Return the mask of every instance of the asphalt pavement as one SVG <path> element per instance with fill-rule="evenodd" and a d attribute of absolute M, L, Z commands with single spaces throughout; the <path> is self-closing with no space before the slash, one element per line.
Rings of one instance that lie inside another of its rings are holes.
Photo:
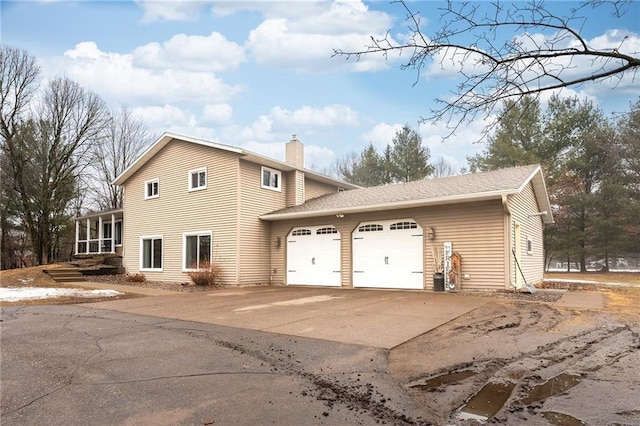
<path fill-rule="evenodd" d="M 134 314 L 95 308 L 90 304 L 3 307 L 1 343 L 1 405 L 0 418 L 2 425 L 255 425 L 329 425 L 408 424 L 419 420 L 419 415 L 404 390 L 393 383 L 386 370 L 387 351 L 370 347 L 208 324 Z"/>

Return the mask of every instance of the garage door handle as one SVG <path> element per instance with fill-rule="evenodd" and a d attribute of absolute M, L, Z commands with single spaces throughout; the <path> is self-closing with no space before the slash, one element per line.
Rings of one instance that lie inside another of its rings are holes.
<path fill-rule="evenodd" d="M 313 257 L 311 261 L 312 265 L 315 265 L 315 257 Z"/>
<path fill-rule="evenodd" d="M 387 256 L 385 256 L 384 260 L 386 265 L 390 264 L 389 263 L 389 257 Z"/>

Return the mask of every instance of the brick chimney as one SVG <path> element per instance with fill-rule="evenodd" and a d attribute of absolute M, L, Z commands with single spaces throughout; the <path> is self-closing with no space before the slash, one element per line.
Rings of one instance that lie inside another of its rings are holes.
<path fill-rule="evenodd" d="M 297 139 L 297 135 L 293 134 L 291 139 L 286 145 L 286 163 L 298 168 L 304 168 L 304 145 Z"/>

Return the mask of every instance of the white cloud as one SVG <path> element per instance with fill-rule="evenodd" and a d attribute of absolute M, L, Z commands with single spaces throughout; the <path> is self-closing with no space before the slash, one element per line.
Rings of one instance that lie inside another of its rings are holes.
<path fill-rule="evenodd" d="M 231 121 L 233 113 L 233 110 L 231 106 L 227 104 L 209 104 L 204 106 L 202 114 L 201 122 L 204 124 L 215 125 L 220 125 L 229 124 Z"/>
<path fill-rule="evenodd" d="M 348 61 L 341 57 L 331 58 L 335 49 L 341 49 L 345 51 L 361 51 L 369 44 L 371 35 L 379 38 L 383 37 L 392 24 L 392 18 L 384 12 L 370 11 L 366 5 L 360 1 L 346 1 L 340 0 L 332 3 L 317 13 L 293 17 L 280 17 L 267 18 L 257 27 L 250 32 L 246 45 L 258 64 L 308 71 L 322 71 L 329 68 L 348 69 L 356 71 L 370 71 L 388 68 L 388 61 L 381 55 L 366 55 L 357 60 Z"/>
<path fill-rule="evenodd" d="M 314 127 L 351 126 L 355 126 L 359 124 L 359 114 L 348 106 L 336 104 L 319 108 L 315 108 L 308 106 L 304 106 L 294 111 L 290 111 L 277 106 L 271 109 L 269 116 L 276 122 L 283 124 L 289 128 Z"/>
<path fill-rule="evenodd" d="M 230 86 L 210 72 L 196 72 L 177 68 L 171 69 L 143 69 L 135 66 L 133 55 L 101 51 L 94 42 L 83 42 L 77 44 L 74 49 L 66 51 L 63 57 L 54 59 L 48 68 L 54 74 L 64 74 L 83 85 L 98 93 L 107 100 L 118 103 L 125 99 L 130 103 L 170 103 L 185 102 L 206 103 L 212 98 L 222 102 L 230 99 L 241 90 L 239 86 Z"/>
<path fill-rule="evenodd" d="M 380 123 L 361 135 L 361 139 L 367 144 L 371 142 L 380 154 L 385 149 L 387 145 L 390 145 L 397 131 L 401 129 L 404 125 L 396 123 L 392 124 Z"/>
<path fill-rule="evenodd" d="M 463 167 L 467 166 L 467 157 L 472 156 L 484 149 L 485 143 L 479 142 L 483 135 L 484 128 L 495 120 L 495 116 L 489 116 L 488 118 L 475 120 L 457 128 L 454 134 L 453 134 L 443 141 L 443 137 L 451 133 L 451 130 L 446 122 L 426 122 L 419 125 L 418 130 L 422 138 L 423 145 L 429 148 L 431 161 L 436 161 L 439 157 L 443 157 L 454 169 L 457 173 Z"/>
<path fill-rule="evenodd" d="M 147 127 L 156 131 L 160 130 L 160 132 L 167 131 L 172 127 L 187 127 L 196 125 L 196 117 L 189 111 L 183 110 L 175 106 L 165 104 L 162 106 L 156 106 L 136 107 L 131 109 L 133 113 L 141 117 Z"/>
<path fill-rule="evenodd" d="M 237 44 L 229 41 L 220 33 L 213 32 L 208 36 L 190 36 L 183 34 L 178 34 L 161 44 L 156 42 L 140 46 L 133 51 L 133 65 L 137 67 L 155 69 L 178 69 L 193 71 L 217 72 L 236 69 L 245 60 L 244 49 Z"/>
<path fill-rule="evenodd" d="M 174 0 L 135 0 L 136 4 L 144 10 L 143 22 L 148 23 L 156 21 L 192 21 L 198 18 L 200 12 L 209 2 L 197 0 L 196 1 Z"/>

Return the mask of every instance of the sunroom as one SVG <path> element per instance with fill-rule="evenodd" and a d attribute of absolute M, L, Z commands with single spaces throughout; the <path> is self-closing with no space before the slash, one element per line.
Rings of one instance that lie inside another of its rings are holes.
<path fill-rule="evenodd" d="M 94 213 L 74 218 L 75 222 L 75 256 L 105 254 L 109 254 L 122 255 L 122 231 L 123 209 L 113 210 Z"/>

